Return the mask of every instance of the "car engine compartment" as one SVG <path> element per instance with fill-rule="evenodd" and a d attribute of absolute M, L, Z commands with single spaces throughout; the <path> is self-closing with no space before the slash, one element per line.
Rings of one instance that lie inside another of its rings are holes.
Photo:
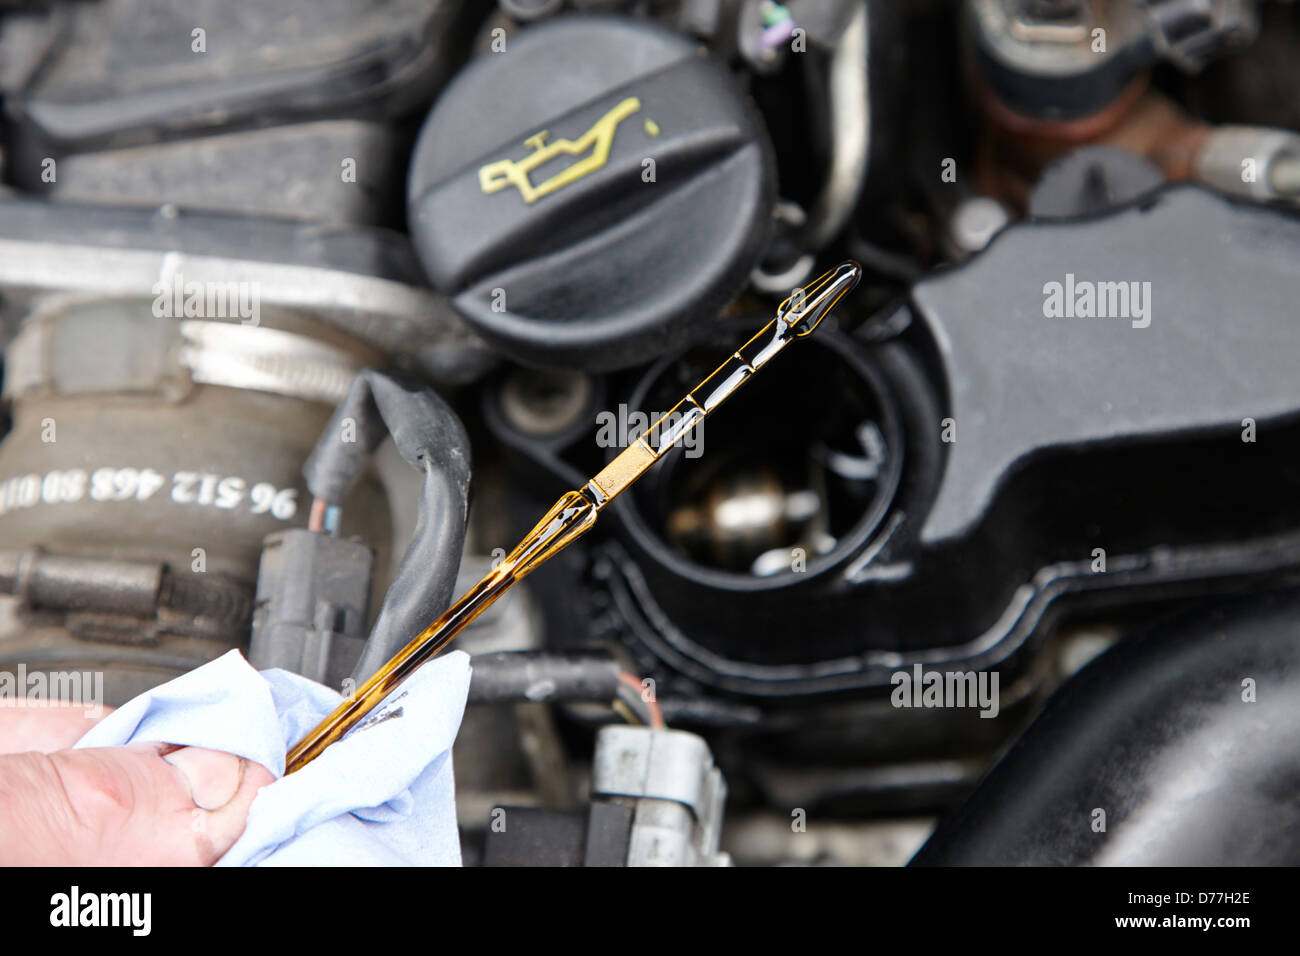
<path fill-rule="evenodd" d="M 1293 617 L 1300 571 L 1300 116 L 1300 6 L 1279 0 L 319 0 L 42 0 L 0 3 L 0 331 L 6 423 L 0 446 L 0 671 L 100 671 L 113 706 L 237 647 L 258 667 L 284 667 L 347 693 L 505 557 L 561 493 L 584 485 L 821 272 L 852 259 L 863 279 L 807 341 L 685 437 L 585 534 L 470 624 L 453 645 L 472 654 L 473 678 L 454 756 L 462 860 L 468 865 L 1233 865 L 1300 861 L 1292 687 L 1300 670 Z"/>

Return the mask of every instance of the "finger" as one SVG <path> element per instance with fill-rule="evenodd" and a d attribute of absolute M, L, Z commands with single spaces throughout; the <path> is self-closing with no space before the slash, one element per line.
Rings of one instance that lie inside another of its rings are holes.
<path fill-rule="evenodd" d="M 221 858 L 243 833 L 250 807 L 259 790 L 274 781 L 274 775 L 261 765 L 224 752 L 191 747 L 163 751 L 163 758 L 181 778 L 190 802 L 185 808 L 199 865 L 211 865 Z"/>
<path fill-rule="evenodd" d="M 258 790 L 275 779 L 266 768 L 230 754 L 152 743 L 120 747 L 62 751 L 51 754 L 29 753 L 0 757 L 0 861 L 21 865 L 210 865 L 220 858 L 242 834 L 250 806 Z"/>
<path fill-rule="evenodd" d="M 230 754 L 201 748 L 191 747 L 164 753 L 162 758 L 177 769 L 189 793 L 192 803 L 199 809 L 213 811 L 223 808 L 233 799 L 242 783 L 243 777 L 242 761 Z"/>
<path fill-rule="evenodd" d="M 84 705 L 50 701 L 28 702 L 19 700 L 0 706 L 0 754 L 21 753 L 28 751 L 47 753 L 70 748 L 98 722 L 112 712 L 112 708 L 104 707 L 91 708 Z"/>

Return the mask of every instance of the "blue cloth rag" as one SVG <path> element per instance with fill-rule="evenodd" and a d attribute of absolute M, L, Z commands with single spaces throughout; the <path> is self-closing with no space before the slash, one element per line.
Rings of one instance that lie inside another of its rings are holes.
<path fill-rule="evenodd" d="M 235 649 L 219 658 L 135 698 L 103 719 L 75 745 L 80 748 L 115 746 L 140 741 L 157 741 L 229 752 L 262 764 L 278 779 L 261 790 L 253 802 L 244 834 L 216 865 L 460 865 L 460 851 L 456 821 L 451 749 L 462 718 L 470 679 L 469 655 L 457 650 L 422 666 L 358 727 L 301 770 L 287 777 L 283 774 L 286 751 L 342 701 L 340 693 L 283 670 L 256 671 Z"/>

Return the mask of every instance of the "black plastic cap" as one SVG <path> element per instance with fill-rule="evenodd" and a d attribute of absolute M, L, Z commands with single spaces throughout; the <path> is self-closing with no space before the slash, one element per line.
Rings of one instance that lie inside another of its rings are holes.
<path fill-rule="evenodd" d="M 556 19 L 509 37 L 505 51 L 484 53 L 462 71 L 436 103 L 419 136 L 408 181 L 408 216 L 415 245 L 430 280 L 486 339 L 511 358 L 530 365 L 606 370 L 641 363 L 684 343 L 693 323 L 709 321 L 743 286 L 765 248 L 774 196 L 769 145 L 759 119 L 728 71 L 693 41 L 645 22 L 615 17 L 576 16 Z"/>

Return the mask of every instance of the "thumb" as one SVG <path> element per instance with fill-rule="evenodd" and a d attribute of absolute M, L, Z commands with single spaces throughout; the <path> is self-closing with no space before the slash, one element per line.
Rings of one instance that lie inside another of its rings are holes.
<path fill-rule="evenodd" d="M 225 752 L 155 743 L 141 743 L 126 746 L 0 756 L 0 861 L 21 865 L 209 865 L 217 861 L 243 833 L 249 807 L 259 790 L 275 779 L 265 767 Z"/>

